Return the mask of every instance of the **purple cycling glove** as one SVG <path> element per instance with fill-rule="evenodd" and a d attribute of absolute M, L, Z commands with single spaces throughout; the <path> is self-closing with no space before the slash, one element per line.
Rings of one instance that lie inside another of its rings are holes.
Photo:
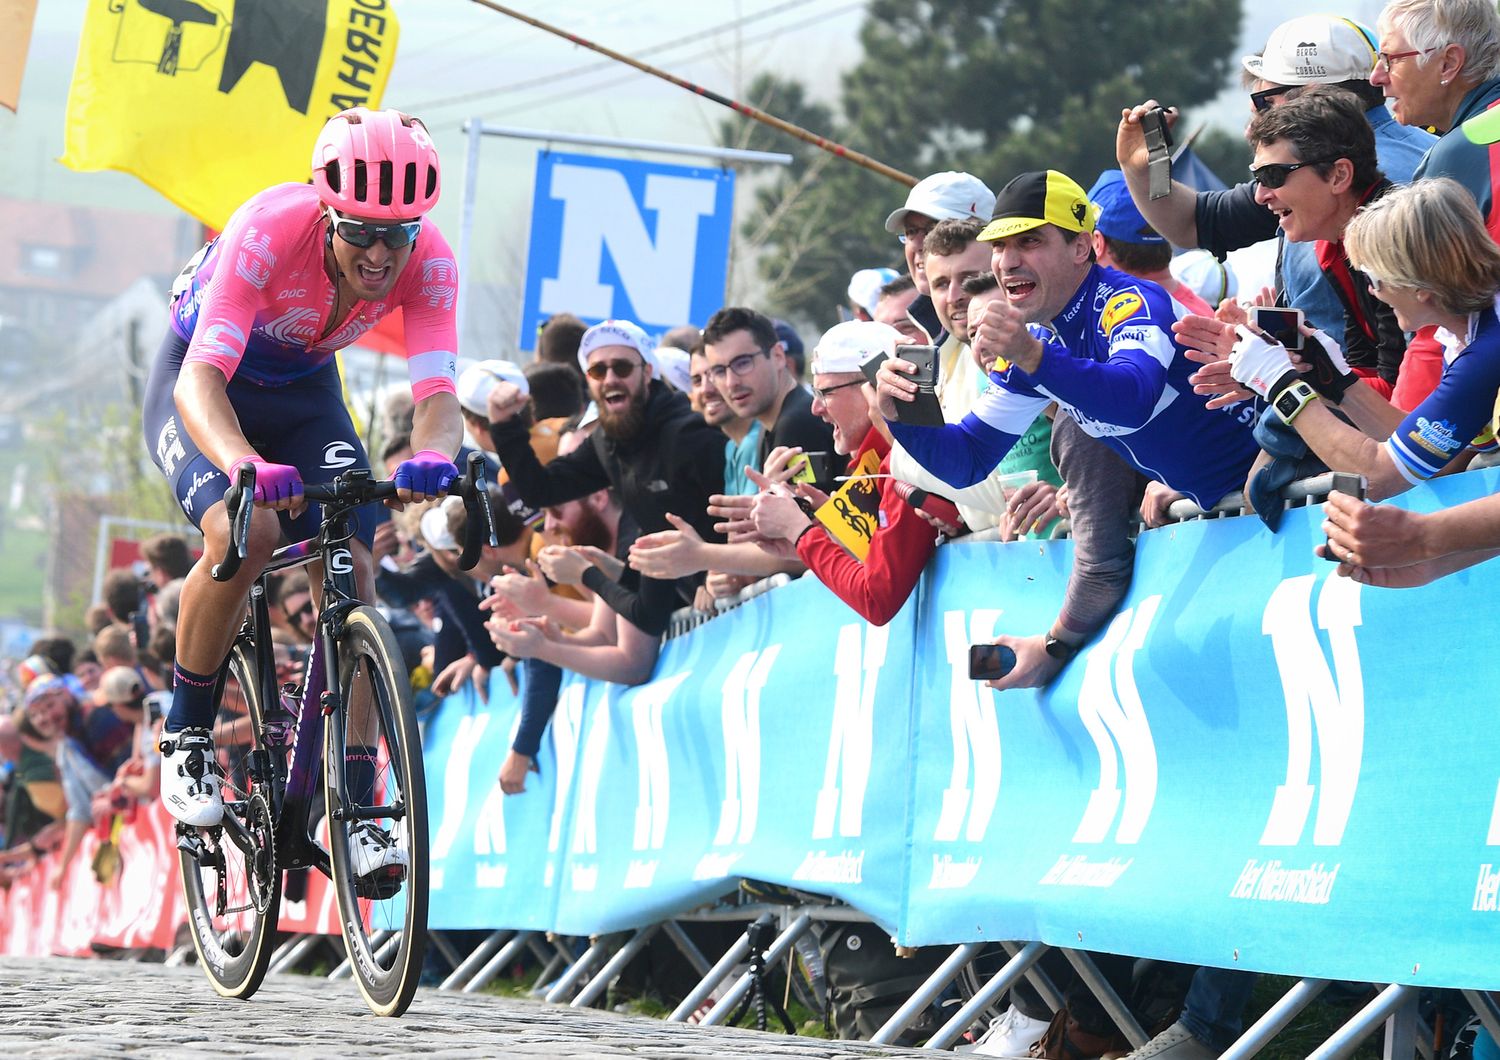
<path fill-rule="evenodd" d="M 439 451 L 423 450 L 417 452 L 409 459 L 399 465 L 394 476 L 396 487 L 409 489 L 414 493 L 435 496 L 444 491 L 458 474 L 458 469 L 449 457 Z"/>
<path fill-rule="evenodd" d="M 256 479 L 253 499 L 256 503 L 273 504 L 283 500 L 299 498 L 303 495 L 303 483 L 298 469 L 294 466 L 272 463 L 258 456 L 248 456 L 235 461 L 228 471 L 232 483 L 236 481 L 238 469 L 247 462 L 255 465 Z"/>

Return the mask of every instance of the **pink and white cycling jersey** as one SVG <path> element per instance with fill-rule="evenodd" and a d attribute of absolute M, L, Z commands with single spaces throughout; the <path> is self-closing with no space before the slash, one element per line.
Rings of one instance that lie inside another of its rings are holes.
<path fill-rule="evenodd" d="M 173 330 L 190 345 L 183 360 L 213 363 L 228 378 L 240 377 L 262 386 L 278 386 L 311 374 L 397 308 L 402 308 L 411 388 L 416 401 L 438 392 L 455 392 L 457 270 L 452 250 L 434 223 L 425 221 L 406 265 L 389 296 L 377 302 L 357 302 L 337 328 L 321 340 L 336 292 L 324 269 L 325 229 L 318 191 L 308 184 L 277 184 L 250 199 L 235 212 L 222 234 L 202 250 L 174 285 L 171 318 Z"/>

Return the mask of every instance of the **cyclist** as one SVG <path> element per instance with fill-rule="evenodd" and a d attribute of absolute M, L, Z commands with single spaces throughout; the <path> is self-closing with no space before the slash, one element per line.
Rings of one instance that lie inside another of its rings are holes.
<path fill-rule="evenodd" d="M 143 413 L 146 442 L 187 516 L 205 535 L 205 552 L 184 581 L 180 603 L 173 703 L 162 730 L 162 799 L 177 820 L 196 827 L 219 824 L 224 809 L 212 737 L 215 680 L 241 620 L 247 593 L 282 536 L 311 537 L 319 526 L 303 498 L 303 481 L 320 482 L 369 462 L 343 403 L 334 355 L 395 310 L 403 310 L 410 382 L 416 404 L 410 457 L 394 473 L 400 503 L 440 496 L 458 472 L 453 462 L 463 430 L 454 384 L 456 268 L 451 248 L 425 216 L 439 199 L 440 169 L 435 146 L 421 121 L 395 111 L 354 108 L 330 118 L 313 148 L 311 184 L 280 184 L 257 194 L 235 212 L 222 234 L 200 251 L 174 285 L 170 326 L 150 374 Z M 227 551 L 229 528 L 223 497 L 241 464 L 254 464 L 256 483 L 247 558 L 232 581 L 216 583 L 208 570 Z M 361 511 L 350 555 L 361 598 L 373 599 L 372 541 L 378 514 Z M 404 858 L 373 825 L 355 846 L 357 875 L 400 864 Z M 371 788 L 376 757 L 370 748 L 349 748 L 350 761 L 367 761 Z"/>

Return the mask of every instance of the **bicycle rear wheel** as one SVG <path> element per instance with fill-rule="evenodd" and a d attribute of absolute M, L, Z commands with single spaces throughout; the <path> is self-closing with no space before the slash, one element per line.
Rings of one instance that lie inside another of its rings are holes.
<path fill-rule="evenodd" d="M 376 1015 L 397 1016 L 406 1010 L 417 988 L 425 952 L 428 899 L 428 834 L 422 753 L 407 673 L 395 638 L 383 617 L 371 607 L 361 605 L 350 612 L 338 644 L 340 705 L 325 730 L 325 786 L 332 871 L 342 930 L 355 981 Z"/>
<path fill-rule="evenodd" d="M 200 963 L 216 992 L 226 997 L 248 998 L 259 988 L 267 969 L 273 946 L 281 893 L 281 873 L 276 869 L 270 792 L 252 775 L 251 752 L 256 742 L 248 738 L 243 743 L 220 741 L 217 752 L 223 772 L 224 823 L 217 827 L 186 830 L 179 824 L 179 856 L 190 931 Z M 248 718 L 249 731 L 259 735 L 262 707 L 253 647 L 244 641 L 235 643 L 216 689 L 216 708 L 220 722 L 239 717 Z"/>

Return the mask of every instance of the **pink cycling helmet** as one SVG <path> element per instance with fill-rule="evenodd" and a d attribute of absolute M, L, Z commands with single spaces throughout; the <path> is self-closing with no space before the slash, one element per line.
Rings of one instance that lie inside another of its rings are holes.
<path fill-rule="evenodd" d="M 402 220 L 423 216 L 436 204 L 440 191 L 440 168 L 436 149 L 424 124 L 418 119 L 394 110 L 374 111 L 361 107 L 340 112 L 327 121 L 315 144 L 312 161 L 312 180 L 324 204 L 342 213 L 371 220 Z"/>

